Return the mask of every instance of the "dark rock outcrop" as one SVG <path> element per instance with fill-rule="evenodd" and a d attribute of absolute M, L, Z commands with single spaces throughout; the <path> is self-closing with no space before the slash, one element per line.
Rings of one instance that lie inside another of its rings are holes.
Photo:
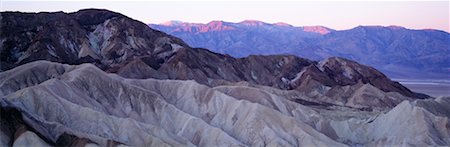
<path fill-rule="evenodd" d="M 179 39 L 156 30 L 150 29 L 144 24 L 120 14 L 106 10 L 92 9 L 86 9 L 71 13 L 56 12 L 54 13 L 30 13 L 8 12 L 1 12 L 1 18 L 0 29 L 2 32 L 0 35 L 0 42 L 1 46 L 0 53 L 0 60 L 1 70 L 6 70 L 22 64 L 38 60 L 46 60 L 69 64 L 94 63 L 98 66 L 104 69 L 113 67 L 117 64 L 123 63 L 140 56 L 153 56 L 159 58 L 164 58 L 176 49 L 188 46 Z"/>

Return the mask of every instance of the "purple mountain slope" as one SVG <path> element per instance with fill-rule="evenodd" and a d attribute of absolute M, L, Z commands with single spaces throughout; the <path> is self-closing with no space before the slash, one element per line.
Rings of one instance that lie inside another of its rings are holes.
<path fill-rule="evenodd" d="M 285 53 L 286 54 L 294 52 L 300 47 L 307 47 L 309 40 L 319 37 L 334 30 L 319 26 L 307 27 L 296 27 L 283 23 L 279 23 L 271 24 L 259 21 L 249 20 L 248 20 L 237 23 L 233 23 L 221 21 L 212 21 L 206 24 L 190 23 L 185 23 L 177 21 L 168 22 L 161 25 L 157 25 L 149 24 L 153 28 L 165 32 L 183 39 L 187 43 L 192 46 L 206 48 L 219 53 L 225 53 L 237 57 L 243 57 L 254 54 L 260 54 L 264 55 Z"/>
<path fill-rule="evenodd" d="M 2 44 L 0 63 L 2 70 L 7 70 L 23 64 L 39 60 L 43 60 L 71 64 L 92 63 L 105 71 L 118 74 L 128 78 L 150 78 L 165 79 L 194 80 L 202 84 L 213 86 L 236 82 L 244 81 L 254 84 L 276 87 L 282 89 L 296 89 L 300 91 L 308 91 L 312 89 L 305 81 L 317 81 L 321 86 L 336 87 L 363 84 L 370 84 L 385 92 L 397 92 L 408 97 L 420 98 L 424 97 L 415 93 L 393 81 L 380 72 L 364 65 L 356 64 L 348 60 L 327 60 L 323 63 L 330 63 L 330 67 L 323 67 L 316 62 L 290 55 L 264 56 L 260 55 L 243 58 L 234 58 L 230 56 L 214 53 L 204 49 L 192 48 L 179 39 L 148 27 L 142 23 L 131 19 L 123 15 L 105 10 L 87 9 L 72 13 L 24 13 L 8 12 L 2 13 L 4 24 L 0 25 L 4 33 L 0 35 L 0 40 L 4 40 Z M 195 31 L 230 30 L 237 28 L 239 26 L 217 21 L 204 28 L 200 28 Z M 260 30 L 272 27 L 272 25 L 256 21 L 243 21 L 243 25 Z M 318 33 L 310 33 L 303 31 L 303 37 L 311 37 L 321 35 Z M 312 68 L 324 68 L 313 72 L 306 72 Z M 347 69 L 334 68 L 340 64 Z M 345 77 L 339 76 L 346 72 Z M 287 27 L 283 25 L 279 27 Z"/>
<path fill-rule="evenodd" d="M 227 54 L 237 57 L 242 57 L 254 54 L 261 54 L 265 55 L 274 54 L 292 54 L 316 60 L 321 60 L 333 56 L 337 56 L 355 60 L 361 63 L 372 66 L 382 71 L 391 77 L 398 78 L 441 78 L 448 79 L 450 74 L 450 34 L 439 30 L 413 30 L 395 26 L 381 27 L 383 26 L 361 26 L 347 30 L 337 31 L 318 26 L 312 27 L 297 27 L 284 23 L 279 23 L 271 24 L 258 21 L 245 21 L 238 23 L 234 23 L 219 21 L 213 21 L 207 24 L 176 22 L 175 21 L 159 25 L 155 24 L 148 25 L 151 27 L 178 37 L 182 39 L 191 46 L 208 48 L 215 52 Z"/>
<path fill-rule="evenodd" d="M 212 146 L 321 146 L 343 147 L 348 146 L 450 146 L 450 134 L 450 97 L 430 97 L 410 90 L 372 67 L 342 57 L 330 57 L 318 62 L 292 55 L 255 55 L 239 58 L 213 52 L 207 49 L 192 47 L 180 39 L 149 27 L 145 24 L 118 13 L 99 9 L 85 9 L 71 13 L 56 12 L 42 13 L 0 12 L 0 146 L 189 146 L 207 147 Z M 237 25 L 231 25 L 217 21 L 206 27 L 185 28 L 196 32 L 227 31 L 239 29 Z M 322 34 L 333 34 L 321 27 L 295 28 L 306 39 L 325 38 Z M 290 28 L 286 23 L 268 24 L 257 21 L 246 21 L 241 24 L 258 30 L 275 29 L 274 25 Z"/>

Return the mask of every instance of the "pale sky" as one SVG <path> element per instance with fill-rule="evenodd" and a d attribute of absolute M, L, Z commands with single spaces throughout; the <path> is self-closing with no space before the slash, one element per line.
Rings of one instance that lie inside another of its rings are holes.
<path fill-rule="evenodd" d="M 259 20 L 270 23 L 285 22 L 297 26 L 301 26 L 320 25 L 339 30 L 352 28 L 361 25 L 378 25 L 385 26 L 394 25 L 401 26 L 412 29 L 435 29 L 444 30 L 450 33 L 449 22 L 449 1 L 340 1 L 338 0 L 326 1 L 257 1 L 253 0 L 249 1 L 148 1 L 115 1 L 111 2 L 103 1 L 45 1 L 47 2 L 27 0 L 29 1 L 24 1 L 0 0 L 0 11 L 17 11 L 30 12 L 53 11 L 75 12 L 80 9 L 89 8 L 103 8 L 118 12 L 145 23 L 160 23 L 171 20 L 178 20 L 188 22 L 206 23 L 213 20 L 222 20 L 232 22 L 238 22 L 249 19 L 254 20 Z"/>

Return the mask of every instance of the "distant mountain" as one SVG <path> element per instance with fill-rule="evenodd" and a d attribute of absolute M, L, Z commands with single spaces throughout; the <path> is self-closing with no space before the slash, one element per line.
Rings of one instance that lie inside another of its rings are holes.
<path fill-rule="evenodd" d="M 150 28 L 145 24 L 111 11 L 96 9 L 87 9 L 71 13 L 35 13 L 1 12 L 0 57 L 0 146 L 208 146 L 405 146 L 409 145 L 422 146 L 432 145 L 445 146 L 450 144 L 449 134 L 450 97 L 433 98 L 413 92 L 399 83 L 392 80 L 374 68 L 342 57 L 330 57 L 318 62 L 292 55 L 255 55 L 239 58 L 212 52 L 206 49 L 191 47 L 178 38 Z M 235 29 L 219 23 L 198 30 L 224 30 Z M 250 27 L 268 25 L 257 21 L 242 22 Z M 317 36 L 321 33 L 303 32 L 309 36 Z"/>
<path fill-rule="evenodd" d="M 321 60 L 333 56 L 338 56 L 354 60 L 364 64 L 372 66 L 395 78 L 439 78 L 450 79 L 450 34 L 444 31 L 432 30 L 412 30 L 396 26 L 383 27 L 379 26 L 360 26 L 352 29 L 339 31 L 332 30 L 321 26 L 305 27 L 297 27 L 284 23 L 280 23 L 270 24 L 258 21 L 245 21 L 238 23 L 234 23 L 219 21 L 214 21 L 207 24 L 176 22 L 157 25 L 158 24 L 149 24 L 150 27 L 157 29 L 178 37 L 186 41 L 190 46 L 208 48 L 215 52 L 227 54 L 237 57 L 244 57 L 249 55 L 292 54 L 316 60 Z M 219 28 L 217 29 L 200 29 L 205 28 Z"/>
<path fill-rule="evenodd" d="M 308 40 L 322 36 L 321 35 L 335 31 L 321 26 L 309 27 L 296 27 L 283 23 L 279 23 L 271 24 L 259 21 L 251 20 L 247 20 L 237 23 L 233 23 L 221 21 L 213 21 L 206 24 L 192 23 L 185 23 L 177 21 L 168 22 L 161 25 L 156 25 L 150 24 L 150 27 L 181 38 L 191 46 L 196 47 L 208 48 L 215 52 L 228 54 L 237 57 L 244 57 L 250 55 L 259 55 L 282 54 L 292 53 L 300 47 L 307 47 Z"/>
<path fill-rule="evenodd" d="M 313 90 L 311 86 L 299 83 L 306 83 L 307 79 L 297 80 L 310 76 L 316 81 L 322 86 L 330 87 L 363 84 L 370 84 L 385 92 L 397 92 L 407 97 L 420 98 L 424 97 L 413 92 L 396 82 L 392 81 L 381 73 L 369 67 L 342 59 L 332 64 L 344 64 L 353 66 L 344 66 L 345 71 L 357 71 L 341 77 L 344 70 L 337 68 L 330 68 L 326 70 L 318 64 L 307 59 L 287 55 L 273 56 L 252 56 L 237 59 L 229 56 L 214 53 L 204 49 L 191 48 L 179 39 L 148 27 L 144 24 L 117 13 L 101 10 L 88 9 L 73 13 L 40 13 L 36 14 L 8 12 L 2 13 L 4 23 L 0 27 L 4 31 L 0 37 L 3 41 L 0 60 L 3 70 L 37 60 L 46 60 L 71 64 L 92 63 L 108 72 L 113 72 L 128 78 L 146 78 L 195 80 L 200 83 L 213 86 L 221 83 L 246 81 L 254 84 L 270 86 L 282 89 L 295 89 L 308 92 Z M 216 21 L 205 27 L 190 28 L 194 31 L 231 30 L 237 27 L 224 22 Z M 265 28 L 274 26 L 258 21 L 245 21 L 240 23 L 251 28 L 258 26 Z M 309 33 L 303 32 L 304 36 L 321 35 L 318 33 Z M 313 70 L 304 74 L 298 74 L 310 68 L 319 70 Z M 385 106 L 393 106 L 397 103 Z"/>
<path fill-rule="evenodd" d="M 402 78 L 415 77 L 422 77 L 429 78 L 438 77 L 450 79 L 450 34 L 442 31 L 434 30 L 411 30 L 399 27 L 360 26 L 353 29 L 343 31 L 339 31 L 328 34 L 321 38 L 317 45 L 310 48 L 329 55 L 344 57 L 358 61 L 364 64 L 373 66 L 390 75 Z"/>

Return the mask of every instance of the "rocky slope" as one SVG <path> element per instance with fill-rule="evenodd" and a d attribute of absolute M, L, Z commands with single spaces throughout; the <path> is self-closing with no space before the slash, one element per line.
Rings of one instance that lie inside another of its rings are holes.
<path fill-rule="evenodd" d="M 290 53 L 298 49 L 299 45 L 306 47 L 307 40 L 335 31 L 328 28 L 319 26 L 303 27 L 294 27 L 288 24 L 280 23 L 271 24 L 254 20 L 246 20 L 238 23 L 234 23 L 221 21 L 212 21 L 206 24 L 194 23 L 189 23 L 173 21 L 161 24 L 162 25 L 153 24 L 149 24 L 150 27 L 170 34 L 178 37 L 182 39 L 192 46 L 197 47 L 207 48 L 219 53 L 231 55 L 235 57 L 244 57 L 250 55 L 264 55 Z M 284 44 L 281 47 L 280 44 Z"/>
<path fill-rule="evenodd" d="M 1 68 L 6 71 L 0 72 L 0 146 L 218 146 L 344 146 L 367 145 L 392 146 L 409 145 L 450 145 L 448 115 L 449 98 L 439 98 L 417 99 L 428 97 L 413 92 L 373 68 L 347 59 L 334 57 L 318 62 L 289 55 L 251 56 L 244 58 L 235 58 L 199 48 L 191 48 L 179 39 L 149 28 L 144 24 L 117 13 L 105 10 L 90 9 L 72 13 L 36 13 L 2 12 L 1 35 Z M 248 20 L 247 25 L 262 25 Z"/>
<path fill-rule="evenodd" d="M 330 66 L 342 66 L 352 74 L 340 68 L 325 68 L 311 72 L 310 70 L 322 66 L 317 63 L 309 60 L 293 56 L 280 55 L 276 56 L 251 56 L 244 58 L 235 58 L 225 55 L 214 53 L 204 49 L 191 48 L 179 39 L 149 28 L 144 24 L 117 13 L 105 10 L 87 9 L 67 14 L 62 12 L 52 13 L 40 13 L 36 14 L 12 12 L 2 12 L 3 22 L 1 28 L 6 31 L 0 35 L 2 42 L 1 59 L 2 69 L 8 69 L 29 62 L 37 60 L 46 60 L 72 64 L 93 63 L 105 71 L 115 73 L 128 78 L 146 78 L 192 80 L 211 86 L 232 82 L 246 81 L 254 84 L 270 86 L 283 89 L 296 89 L 308 92 L 322 85 L 332 88 L 333 87 L 350 86 L 358 83 L 369 84 L 385 92 L 397 92 L 407 97 L 418 98 L 426 97 L 415 93 L 397 83 L 390 80 L 381 73 L 369 67 L 347 60 L 342 59 L 337 62 L 329 62 Z M 302 84 L 311 80 L 301 79 L 310 77 L 320 85 Z M 258 25 L 267 25 L 252 21 L 248 21 L 244 23 L 249 26 Z M 385 106 L 392 106 L 397 103 L 393 103 Z M 346 62 L 350 66 L 343 66 Z M 343 77 L 342 74 L 351 74 Z M 331 59 L 326 61 L 335 61 Z"/>
<path fill-rule="evenodd" d="M 410 30 L 405 28 L 399 27 L 360 26 L 353 29 L 335 32 L 325 35 L 316 46 L 312 48 L 333 56 L 345 57 L 359 62 L 365 64 L 373 66 L 387 74 L 400 78 L 436 78 L 449 79 L 450 71 L 450 34 L 446 32 L 437 30 Z"/>
<path fill-rule="evenodd" d="M 397 92 L 407 97 L 416 98 L 426 98 L 426 95 L 418 94 L 411 91 L 397 82 L 392 81 L 383 74 L 373 68 L 348 60 L 340 58 L 330 58 L 319 63 L 293 56 L 280 55 L 266 56 L 251 56 L 244 58 L 234 58 L 210 52 L 204 49 L 181 49 L 168 60 L 156 68 L 152 68 L 151 64 L 146 63 L 145 59 L 138 59 L 131 62 L 119 69 L 117 73 L 123 77 L 134 78 L 180 79 L 182 80 L 193 79 L 201 84 L 205 84 L 210 86 L 221 85 L 231 82 L 236 82 L 245 81 L 254 84 L 270 86 L 288 90 L 295 89 L 299 91 L 308 92 L 326 87 L 331 88 L 338 89 L 344 86 L 348 86 L 357 85 L 358 83 L 371 85 L 385 92 Z M 341 92 L 335 91 L 341 95 Z M 349 92 L 350 95 L 355 92 Z M 322 90 L 325 93 L 329 93 Z"/>
<path fill-rule="evenodd" d="M 219 21 L 214 21 L 206 24 L 196 24 L 180 22 L 176 23 L 156 24 L 149 24 L 150 27 L 160 30 L 185 40 L 190 46 L 208 48 L 215 52 L 227 54 L 237 57 L 244 57 L 250 55 L 261 54 L 265 55 L 280 54 L 292 54 L 316 60 L 322 60 L 332 56 L 338 56 L 354 60 L 364 64 L 372 66 L 395 78 L 443 78 L 448 79 L 450 74 L 450 34 L 439 30 L 412 30 L 396 26 L 380 27 L 382 26 L 361 26 L 348 30 L 336 31 L 323 27 L 296 27 L 283 23 L 272 24 L 256 21 L 233 23 Z M 220 26 L 229 28 L 231 29 L 197 29 L 210 26 L 216 22 L 220 22 Z"/>
<path fill-rule="evenodd" d="M 107 73 L 90 64 L 73 66 L 45 61 L 37 61 L 0 73 L 0 79 L 2 123 L 2 144 L 9 146 L 32 145 L 77 145 L 81 146 L 94 145 L 104 146 L 111 145 L 148 146 L 259 146 L 267 145 L 284 146 L 336 146 L 359 145 L 450 145 L 448 118 L 449 114 L 441 109 L 433 110 L 441 106 L 449 105 L 449 98 L 439 98 L 435 100 L 417 100 L 413 103 L 405 101 L 388 112 L 374 110 L 368 111 L 335 106 L 327 107 L 314 107 L 310 105 L 302 105 L 285 97 L 290 96 L 307 96 L 294 94 L 289 91 L 275 89 L 268 87 L 263 88 L 241 85 L 220 86 L 211 88 L 191 81 L 145 79 L 126 79 L 116 75 Z"/>
<path fill-rule="evenodd" d="M 1 70 L 6 70 L 22 64 L 38 60 L 46 60 L 72 64 L 78 64 L 86 62 L 94 63 L 98 66 L 104 69 L 113 67 L 117 64 L 125 62 L 139 56 L 150 56 L 162 60 L 179 48 L 188 46 L 179 39 L 165 34 L 156 30 L 150 29 L 144 24 L 127 17 L 121 14 L 105 10 L 93 9 L 87 9 L 72 13 L 55 12 L 53 13 L 36 13 L 2 12 L 1 17 L 0 29 L 2 32 L 0 35 L 0 60 Z"/>

